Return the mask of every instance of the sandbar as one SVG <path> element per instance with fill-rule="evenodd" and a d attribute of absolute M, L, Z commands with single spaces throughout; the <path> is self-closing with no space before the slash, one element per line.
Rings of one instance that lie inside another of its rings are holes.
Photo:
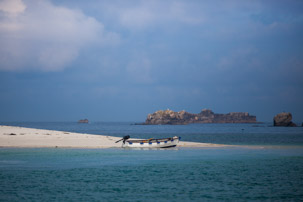
<path fill-rule="evenodd" d="M 122 138 L 116 137 L 103 135 L 99 135 L 79 133 L 51 130 L 38 129 L 21 127 L 0 125 L 0 147 L 30 148 L 95 148 L 121 148 L 122 144 L 121 143 L 114 143 Z M 188 142 L 184 141 L 180 141 L 177 147 L 219 147 L 226 146 L 228 145 L 223 145 L 207 143 Z"/>

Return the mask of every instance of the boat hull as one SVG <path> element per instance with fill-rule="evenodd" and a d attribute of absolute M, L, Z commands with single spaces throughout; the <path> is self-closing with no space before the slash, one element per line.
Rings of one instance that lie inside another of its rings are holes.
<path fill-rule="evenodd" d="M 131 140 L 125 141 L 122 145 L 123 148 L 165 148 L 176 147 L 179 142 L 180 137 L 174 137 L 172 138 L 159 139 L 147 140 Z"/>

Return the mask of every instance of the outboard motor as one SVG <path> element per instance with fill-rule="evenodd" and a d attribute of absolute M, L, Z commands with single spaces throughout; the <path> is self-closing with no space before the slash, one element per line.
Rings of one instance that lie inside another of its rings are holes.
<path fill-rule="evenodd" d="M 126 140 L 130 138 L 130 136 L 128 135 L 126 136 L 124 136 L 123 138 L 123 142 L 124 144 Z"/>
<path fill-rule="evenodd" d="M 125 136 L 121 139 L 115 142 L 116 143 L 117 143 L 123 140 L 123 142 L 124 144 L 126 140 L 130 138 L 130 137 L 131 136 L 127 135 Z"/>

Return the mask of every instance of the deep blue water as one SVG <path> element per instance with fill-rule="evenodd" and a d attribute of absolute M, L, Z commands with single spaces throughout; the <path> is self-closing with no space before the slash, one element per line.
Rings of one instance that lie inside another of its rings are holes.
<path fill-rule="evenodd" d="M 86 133 L 111 135 L 120 137 L 127 134 L 135 138 L 165 137 L 177 135 L 182 137 L 182 140 L 240 145 L 242 147 L 210 148 L 182 148 L 150 150 L 110 149 L 64 149 L 36 148 L 32 149 L 0 148 L 0 201 L 223 201 L 303 201 L 303 128 L 281 128 L 271 127 L 271 124 L 200 124 L 181 126 L 155 126 L 133 125 L 129 123 L 95 123 L 87 124 L 67 123 L 0 123 L 4 125 L 14 125 L 18 126 Z M 267 145 L 263 147 L 243 147 L 243 145 Z"/>

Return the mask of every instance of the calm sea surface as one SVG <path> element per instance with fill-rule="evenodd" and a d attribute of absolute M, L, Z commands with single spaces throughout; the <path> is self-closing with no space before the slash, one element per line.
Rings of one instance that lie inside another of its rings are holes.
<path fill-rule="evenodd" d="M 121 123 L 92 122 L 88 124 L 82 124 L 71 122 L 8 122 L 10 123 L 0 122 L 0 125 L 6 125 L 27 127 L 32 128 L 45 129 L 92 134 L 107 135 L 121 137 L 129 135 L 133 138 L 157 138 L 175 136 L 181 136 L 182 140 L 187 141 L 225 144 L 238 145 L 303 145 L 303 127 L 273 127 L 272 123 L 252 124 L 201 124 L 179 125 L 135 125 L 127 122 Z"/>
<path fill-rule="evenodd" d="M 60 149 L 38 148 L 32 149 L 0 148 L 0 201 L 221 201 L 303 201 L 303 128 L 279 128 L 271 127 L 271 124 L 200 124 L 181 126 L 155 126 L 133 125 L 129 123 L 95 123 L 87 124 L 67 123 L 0 123 L 4 125 L 14 125 L 18 126 L 86 133 L 111 135 L 120 137 L 127 134 L 134 138 L 168 137 L 176 135 L 181 136 L 182 140 L 191 141 L 241 145 L 241 147 L 199 149 L 195 148 L 181 148 L 156 150 L 104 149 Z M 251 145 L 248 148 L 242 145 Z"/>

